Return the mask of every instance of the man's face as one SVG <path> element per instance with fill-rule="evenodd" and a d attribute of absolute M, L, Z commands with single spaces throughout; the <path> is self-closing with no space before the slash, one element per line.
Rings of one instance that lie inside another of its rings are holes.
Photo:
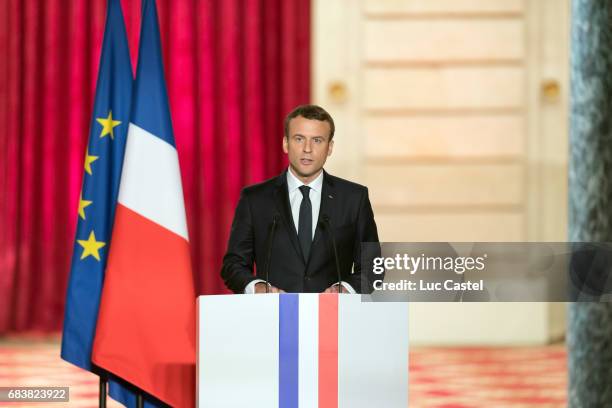
<path fill-rule="evenodd" d="M 289 122 L 288 137 L 283 137 L 283 150 L 288 156 L 290 166 L 293 171 L 303 182 L 307 183 L 313 180 L 319 173 L 325 164 L 327 157 L 332 154 L 333 146 L 333 141 L 329 140 L 331 127 L 327 121 L 312 120 L 299 116 Z"/>

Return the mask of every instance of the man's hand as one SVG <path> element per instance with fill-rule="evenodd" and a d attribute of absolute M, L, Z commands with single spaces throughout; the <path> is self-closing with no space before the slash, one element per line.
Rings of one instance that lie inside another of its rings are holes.
<path fill-rule="evenodd" d="M 254 292 L 255 294 L 262 293 L 267 293 L 266 290 L 266 285 L 268 285 L 264 282 L 259 282 L 255 284 Z M 271 285 L 269 285 L 269 289 L 268 293 L 284 293 L 286 292 L 281 289 L 277 288 Z"/>
<path fill-rule="evenodd" d="M 349 293 L 347 289 L 343 286 L 339 284 L 336 283 L 326 289 L 325 290 L 323 293 Z"/>

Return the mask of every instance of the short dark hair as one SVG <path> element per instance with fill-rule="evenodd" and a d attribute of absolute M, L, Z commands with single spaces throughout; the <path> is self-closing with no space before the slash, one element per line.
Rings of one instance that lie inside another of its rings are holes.
<path fill-rule="evenodd" d="M 318 105 L 306 104 L 304 105 L 300 105 L 293 109 L 286 117 L 284 123 L 284 131 L 285 137 L 289 138 L 289 124 L 291 120 L 299 116 L 300 116 L 306 119 L 322 121 L 328 122 L 330 126 L 329 142 L 333 139 L 335 128 L 333 119 L 327 111 Z"/>

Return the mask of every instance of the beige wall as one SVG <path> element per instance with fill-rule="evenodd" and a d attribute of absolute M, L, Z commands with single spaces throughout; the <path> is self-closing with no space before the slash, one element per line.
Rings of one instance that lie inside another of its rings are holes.
<path fill-rule="evenodd" d="M 330 110 L 338 122 L 335 153 L 327 167 L 333 173 L 362 182 L 369 187 L 382 241 L 553 241 L 566 239 L 567 91 L 568 3 L 564 0 L 315 0 L 313 12 L 313 99 Z M 543 343 L 562 334 L 564 325 L 563 305 L 540 304 L 502 305 L 413 304 L 411 314 L 412 340 L 429 343 Z M 501 330 L 493 322 L 505 320 L 512 330 Z"/>

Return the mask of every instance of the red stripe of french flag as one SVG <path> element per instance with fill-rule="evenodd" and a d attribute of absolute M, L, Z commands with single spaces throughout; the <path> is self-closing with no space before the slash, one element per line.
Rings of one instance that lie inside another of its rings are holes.
<path fill-rule="evenodd" d="M 319 408 L 338 408 L 338 295 L 332 294 L 321 294 L 319 297 L 319 358 Z"/>

